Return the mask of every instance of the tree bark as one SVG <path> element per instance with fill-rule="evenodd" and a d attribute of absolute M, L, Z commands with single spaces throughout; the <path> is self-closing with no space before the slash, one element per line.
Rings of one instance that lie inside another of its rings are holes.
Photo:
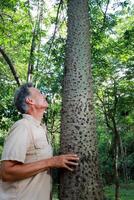
<path fill-rule="evenodd" d="M 91 72 L 90 49 L 90 42 L 88 6 L 88 0 L 73 0 L 68 2 L 68 34 L 66 48 L 65 70 L 64 72 L 63 95 L 62 119 L 61 132 L 61 153 L 71 153 L 73 152 L 78 154 L 80 158 L 79 166 L 72 172 L 63 171 L 61 174 L 60 199 L 63 200 L 103 200 L 103 195 L 100 178 L 98 164 L 98 154 L 97 145 L 96 130 L 94 110 L 93 105 L 92 82 Z"/>

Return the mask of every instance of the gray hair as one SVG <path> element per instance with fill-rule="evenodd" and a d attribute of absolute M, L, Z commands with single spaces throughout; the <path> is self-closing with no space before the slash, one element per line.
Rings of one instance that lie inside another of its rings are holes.
<path fill-rule="evenodd" d="M 32 83 L 25 83 L 27 84 L 22 84 L 24 85 L 20 86 L 20 88 L 16 90 L 14 98 L 14 102 L 16 107 L 22 114 L 27 113 L 28 109 L 28 106 L 26 102 L 26 96 L 27 98 L 30 94 L 29 88 L 34 87 Z"/>

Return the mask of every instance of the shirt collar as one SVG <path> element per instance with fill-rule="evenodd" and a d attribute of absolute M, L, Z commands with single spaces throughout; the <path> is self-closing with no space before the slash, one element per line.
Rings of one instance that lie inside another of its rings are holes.
<path fill-rule="evenodd" d="M 31 122 L 37 126 L 40 126 L 41 124 L 41 122 L 36 119 L 31 115 L 27 114 L 23 114 L 23 118 L 26 119 L 30 120 Z"/>

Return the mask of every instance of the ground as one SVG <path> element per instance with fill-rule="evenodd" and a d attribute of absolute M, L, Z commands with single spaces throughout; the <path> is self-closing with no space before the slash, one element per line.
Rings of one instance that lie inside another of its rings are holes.
<path fill-rule="evenodd" d="M 119 200 L 134 200 L 134 182 L 127 184 L 121 184 L 121 191 L 120 189 L 121 199 Z M 107 200 L 114 200 L 114 185 L 110 185 L 112 186 L 107 186 L 104 188 L 105 194 L 107 198 Z M 53 193 L 54 194 L 53 196 L 53 200 L 59 200 L 58 198 L 56 186 Z"/>

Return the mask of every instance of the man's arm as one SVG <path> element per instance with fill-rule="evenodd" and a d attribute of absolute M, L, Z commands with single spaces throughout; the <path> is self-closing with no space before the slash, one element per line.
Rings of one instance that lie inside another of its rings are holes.
<path fill-rule="evenodd" d="M 2 161 L 0 172 L 2 180 L 6 182 L 10 182 L 20 180 L 31 177 L 50 168 L 63 168 L 73 171 L 73 169 L 69 166 L 73 166 L 71 167 L 78 165 L 78 163 L 77 163 L 79 159 L 77 155 L 73 154 L 67 154 L 65 155 L 55 156 L 51 158 L 39 161 L 37 161 L 30 163 L 26 163 L 26 164 L 15 161 Z"/>

